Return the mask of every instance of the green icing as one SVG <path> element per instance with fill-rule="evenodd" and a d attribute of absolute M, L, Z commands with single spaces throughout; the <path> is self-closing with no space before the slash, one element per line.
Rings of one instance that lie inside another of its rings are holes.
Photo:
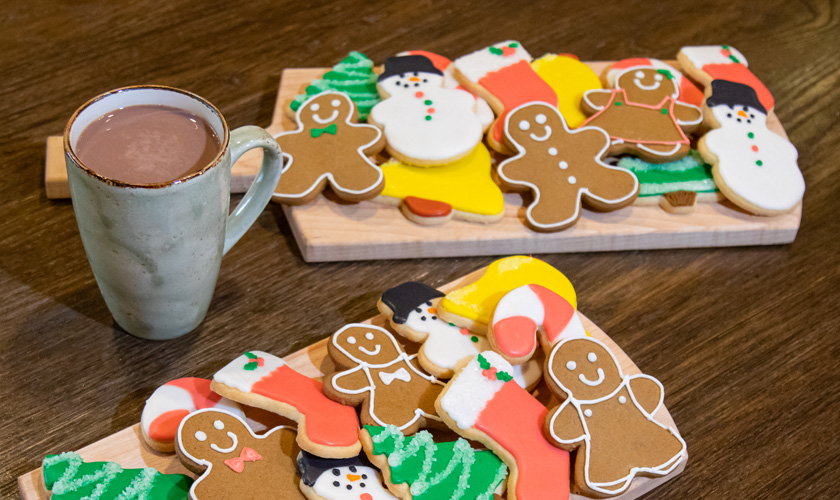
<path fill-rule="evenodd" d="M 507 466 L 489 450 L 473 450 L 467 441 L 461 438 L 454 442 L 434 443 L 429 431 L 421 431 L 411 437 L 405 437 L 396 426 L 379 427 L 366 425 L 365 428 L 372 438 L 374 455 L 386 455 L 390 469 L 390 481 L 395 484 L 409 484 L 413 500 L 470 500 L 489 500 L 507 475 Z"/>
<path fill-rule="evenodd" d="M 360 122 L 365 122 L 373 106 L 381 101 L 376 86 L 377 77 L 373 72 L 373 62 L 362 53 L 354 51 L 319 79 L 313 81 L 305 88 L 305 94 L 298 95 L 291 103 L 290 108 L 296 112 L 304 102 L 311 97 L 325 91 L 331 90 L 346 93 L 357 106 Z"/>
<path fill-rule="evenodd" d="M 188 498 L 189 490 L 193 480 L 187 476 L 179 474 L 163 474 L 151 468 L 137 469 L 124 469 L 114 462 L 84 462 L 77 453 L 68 452 L 57 455 L 47 455 L 43 461 L 44 484 L 52 492 L 51 500 L 180 500 Z"/>
<path fill-rule="evenodd" d="M 711 165 L 704 163 L 698 152 L 693 149 L 688 156 L 674 162 L 657 164 L 649 163 L 634 157 L 624 157 L 619 160 L 618 166 L 631 171 L 636 175 L 640 183 L 640 197 L 661 195 L 665 193 L 677 191 L 691 191 L 703 193 L 708 193 L 717 191 L 711 171 Z"/>

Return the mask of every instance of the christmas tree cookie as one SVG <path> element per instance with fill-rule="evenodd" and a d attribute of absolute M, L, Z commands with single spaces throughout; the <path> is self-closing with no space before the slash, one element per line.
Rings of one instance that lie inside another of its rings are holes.
<path fill-rule="evenodd" d="M 372 462 L 383 470 L 389 489 L 404 500 L 441 499 L 459 500 L 478 499 L 492 499 L 495 492 L 499 494 L 508 471 L 506 465 L 491 451 L 473 449 L 467 441 L 461 438 L 453 442 L 435 443 L 430 432 L 422 431 L 411 437 L 406 437 L 394 426 L 381 427 L 375 426 L 365 426 L 361 434 L 364 448 Z"/>
<path fill-rule="evenodd" d="M 51 492 L 51 500 L 69 500 L 94 498 L 98 500 L 178 500 L 188 498 L 189 490 L 193 480 L 187 476 L 179 474 L 163 474 L 151 468 L 137 469 L 124 469 L 114 462 L 85 462 L 77 453 L 68 452 L 59 454 L 46 456 L 43 461 L 43 478 L 46 489 Z"/>
<path fill-rule="evenodd" d="M 290 105 L 290 112 L 289 116 L 293 118 L 295 113 L 305 101 L 314 95 L 331 90 L 346 93 L 356 105 L 358 112 L 358 122 L 365 122 L 373 106 L 380 101 L 376 86 L 376 76 L 373 72 L 373 62 L 362 53 L 353 51 L 345 58 L 319 79 L 312 81 L 306 88 L 304 94 L 297 95 Z"/>

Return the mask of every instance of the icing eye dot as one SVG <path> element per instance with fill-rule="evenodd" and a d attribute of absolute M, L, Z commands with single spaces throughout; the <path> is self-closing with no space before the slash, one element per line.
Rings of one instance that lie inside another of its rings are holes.
<path fill-rule="evenodd" d="M 426 83 L 429 81 L 427 79 L 423 79 L 423 82 Z"/>
<path fill-rule="evenodd" d="M 202 431 L 197 431 L 195 434 L 195 439 L 201 442 L 205 441 L 207 438 L 207 434 Z"/>
<path fill-rule="evenodd" d="M 349 338 L 348 336 L 347 342 L 352 345 L 356 344 L 357 341 L 356 341 L 355 337 L 351 336 Z"/>
<path fill-rule="evenodd" d="M 543 114 L 538 114 L 535 118 L 535 122 L 539 124 L 543 124 L 546 123 L 547 119 L 547 117 Z"/>
<path fill-rule="evenodd" d="M 421 318 L 419 318 L 423 321 L 426 321 L 427 317 L 426 319 L 426 316 L 421 316 Z"/>
<path fill-rule="evenodd" d="M 432 318 L 432 320 L 437 320 L 437 317 L 433 315 Z"/>
<path fill-rule="evenodd" d="M 362 479 L 367 479 L 368 476 L 365 474 L 363 474 L 361 475 Z M 362 485 L 363 486 L 364 486 L 363 482 Z"/>
<path fill-rule="evenodd" d="M 361 483 L 358 485 L 362 488 L 365 488 L 366 486 L 366 484 L 365 483 Z"/>
<path fill-rule="evenodd" d="M 218 430 L 220 430 L 224 429 L 224 424 L 221 420 L 218 420 L 214 421 L 214 427 Z"/>
<path fill-rule="evenodd" d="M 556 156 L 558 152 L 556 148 L 552 147 L 548 149 L 548 154 L 552 156 Z"/>
<path fill-rule="evenodd" d="M 332 475 L 339 476 L 340 474 L 340 470 L 337 468 L 333 468 L 331 472 L 334 474 Z"/>
<path fill-rule="evenodd" d="M 755 116 L 754 114 L 750 114 L 749 116 L 752 120 L 753 118 L 754 120 Z"/>
<path fill-rule="evenodd" d="M 643 79 L 644 77 L 645 76 L 643 71 L 640 70 L 635 73 L 635 77 L 639 79 Z"/>
<path fill-rule="evenodd" d="M 568 181 L 571 184 L 576 184 L 576 177 L 574 176 L 569 176 Z"/>
<path fill-rule="evenodd" d="M 340 485 L 341 484 L 337 481 L 335 481 L 332 483 L 334 487 L 339 487 Z"/>
<path fill-rule="evenodd" d="M 566 368 L 571 371 L 575 370 L 576 368 L 576 362 L 574 361 L 568 361 L 566 365 Z"/>
<path fill-rule="evenodd" d="M 661 74 L 658 74 L 654 77 L 656 81 L 662 81 L 663 77 Z"/>
<path fill-rule="evenodd" d="M 346 487 L 347 490 L 352 490 L 352 485 L 348 484 Z"/>
<path fill-rule="evenodd" d="M 559 163 L 559 167 L 564 170 L 568 168 L 568 163 L 565 161 L 560 161 Z"/>
<path fill-rule="evenodd" d="M 530 124 L 528 121 L 524 120 L 522 120 L 521 122 L 520 120 L 519 126 L 520 130 L 526 131 L 530 129 Z"/>
<path fill-rule="evenodd" d="M 334 107 L 339 107 L 340 105 L 340 100 L 336 99 L 335 99 L 331 101 L 331 105 Z"/>
<path fill-rule="evenodd" d="M 732 114 L 731 113 L 727 113 L 727 118 L 731 118 L 732 116 Z"/>
<path fill-rule="evenodd" d="M 590 352 L 587 357 L 588 361 L 592 363 L 596 362 L 597 360 L 598 359 L 596 354 L 592 352 Z"/>
<path fill-rule="evenodd" d="M 365 338 L 368 340 L 373 340 L 374 338 L 374 336 L 372 332 L 368 332 L 365 334 Z"/>
<path fill-rule="evenodd" d="M 432 305 L 431 301 L 427 301 L 426 304 L 428 306 L 432 306 Z"/>
<path fill-rule="evenodd" d="M 315 103 L 309 108 L 314 112 L 315 112 L 319 111 L 320 107 L 321 106 L 317 103 Z"/>

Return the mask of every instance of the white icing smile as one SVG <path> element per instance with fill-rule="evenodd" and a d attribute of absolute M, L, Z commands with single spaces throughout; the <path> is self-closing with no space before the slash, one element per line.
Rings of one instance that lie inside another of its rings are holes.
<path fill-rule="evenodd" d="M 546 133 L 542 136 L 538 136 L 533 133 L 530 134 L 530 138 L 535 141 L 539 142 L 543 142 L 547 140 L 551 137 L 552 131 L 551 127 L 547 125 L 544 126 L 545 132 Z"/>
<path fill-rule="evenodd" d="M 650 85 L 646 85 L 642 83 L 642 81 L 638 79 L 634 79 L 634 84 L 638 87 L 644 90 L 649 91 L 658 89 L 660 87 L 661 83 L 660 81 L 654 81 L 654 83 Z"/>
<path fill-rule="evenodd" d="M 312 119 L 316 122 L 320 124 L 324 124 L 329 123 L 333 121 L 338 117 L 339 112 L 336 108 L 329 116 L 329 117 L 325 119 L 320 117 L 317 113 L 312 112 Z"/>
<path fill-rule="evenodd" d="M 217 444 L 213 443 L 210 445 L 212 449 L 220 453 L 229 453 L 234 450 L 235 450 L 238 445 L 238 439 L 236 435 L 232 432 L 228 431 L 227 433 L 228 437 L 230 437 L 232 441 L 232 445 L 227 448 L 220 448 Z"/>
<path fill-rule="evenodd" d="M 369 350 L 363 347 L 364 346 L 359 346 L 359 350 L 365 354 L 370 356 L 374 356 L 380 353 L 381 348 L 381 344 L 376 344 L 376 345 L 375 349 L 371 350 Z"/>
<path fill-rule="evenodd" d="M 599 368 L 598 367 L 597 372 L 599 376 L 596 380 L 592 381 L 587 378 L 582 374 L 579 374 L 579 378 L 582 382 L 588 386 L 593 387 L 600 385 L 605 379 L 605 375 L 603 369 Z"/>

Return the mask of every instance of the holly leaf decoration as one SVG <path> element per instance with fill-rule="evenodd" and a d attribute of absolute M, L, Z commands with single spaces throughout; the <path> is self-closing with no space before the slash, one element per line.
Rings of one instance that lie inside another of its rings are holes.
<path fill-rule="evenodd" d="M 501 55 L 503 54 L 503 50 L 501 48 L 493 47 L 489 47 L 489 50 L 491 54 L 497 55 Z"/>
<path fill-rule="evenodd" d="M 251 352 L 245 352 L 244 354 L 250 361 L 244 365 L 244 369 L 250 371 L 256 370 L 258 368 L 259 364 L 257 360 L 259 358 Z"/>

